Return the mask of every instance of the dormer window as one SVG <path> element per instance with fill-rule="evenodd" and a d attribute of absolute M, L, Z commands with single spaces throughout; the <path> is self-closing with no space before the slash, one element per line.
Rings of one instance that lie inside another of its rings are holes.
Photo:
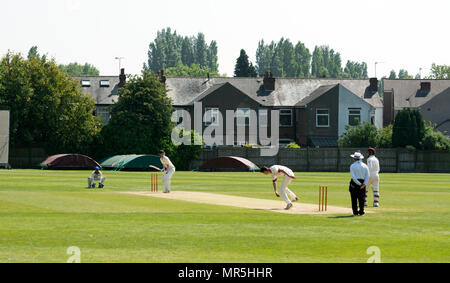
<path fill-rule="evenodd" d="M 90 87 L 91 85 L 91 84 L 90 80 L 81 80 L 81 86 L 84 87 Z"/>
<path fill-rule="evenodd" d="M 100 87 L 106 87 L 104 88 L 110 87 L 110 81 L 108 80 L 101 80 L 100 83 Z"/>

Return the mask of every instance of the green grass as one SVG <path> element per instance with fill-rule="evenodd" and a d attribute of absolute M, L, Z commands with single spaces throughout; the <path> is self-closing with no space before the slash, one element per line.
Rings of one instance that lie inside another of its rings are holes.
<path fill-rule="evenodd" d="M 107 178 L 105 191 L 84 189 L 90 172 L 77 171 L 3 170 L 0 174 L 0 262 L 66 262 L 69 257 L 66 253 L 68 247 L 75 246 L 81 248 L 81 262 L 366 262 L 370 256 L 365 253 L 370 246 L 381 248 L 381 262 L 450 262 L 450 174 L 381 174 L 381 208 L 368 210 L 377 211 L 360 218 L 349 218 L 344 215 L 288 215 L 271 212 L 119 194 L 117 192 L 149 190 L 149 173 L 115 172 L 104 172 Z M 274 199 L 270 178 L 259 173 L 215 173 L 177 172 L 173 179 L 173 190 L 200 191 L 267 199 Z M 289 187 L 300 196 L 302 202 L 317 203 L 319 185 L 327 185 L 329 205 L 349 207 L 348 174 L 334 173 L 297 173 L 298 179 Z"/>

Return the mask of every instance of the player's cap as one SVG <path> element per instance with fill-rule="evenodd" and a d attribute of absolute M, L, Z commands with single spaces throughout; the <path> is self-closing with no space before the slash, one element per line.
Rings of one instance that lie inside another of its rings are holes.
<path fill-rule="evenodd" d="M 364 157 L 360 152 L 356 152 L 353 154 L 349 156 L 355 159 L 360 159 L 360 160 L 364 159 Z"/>
<path fill-rule="evenodd" d="M 160 150 L 159 154 L 165 154 L 165 151 L 164 150 Z"/>
<path fill-rule="evenodd" d="M 95 167 L 95 170 L 100 170 L 100 167 L 96 166 L 98 167 Z"/>
<path fill-rule="evenodd" d="M 368 148 L 368 152 L 373 152 L 371 153 L 376 154 L 376 150 L 373 148 Z"/>

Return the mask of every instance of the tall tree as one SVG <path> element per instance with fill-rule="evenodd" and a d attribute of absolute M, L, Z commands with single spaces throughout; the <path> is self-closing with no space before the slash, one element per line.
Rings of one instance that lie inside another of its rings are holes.
<path fill-rule="evenodd" d="M 148 59 L 146 63 L 144 63 L 144 70 L 157 72 L 170 67 L 175 67 L 181 64 L 188 66 L 196 63 L 202 67 L 210 67 L 213 71 L 218 72 L 218 59 L 217 57 L 218 49 L 216 41 L 212 41 L 210 45 L 207 45 L 204 34 L 200 33 L 195 37 L 182 37 L 175 32 L 168 28 L 157 32 L 157 36 L 154 41 L 149 44 Z"/>
<path fill-rule="evenodd" d="M 95 108 L 94 101 L 88 94 L 84 94 L 79 88 L 78 83 L 68 76 L 60 71 L 54 59 L 49 60 L 44 57 L 32 55 L 27 61 L 19 54 L 8 53 L 0 60 L 0 105 L 6 105 L 11 111 L 11 145 L 16 146 L 43 146 L 49 154 L 69 152 L 75 152 L 89 154 L 90 146 L 99 131 L 99 120 L 92 115 Z"/>
<path fill-rule="evenodd" d="M 249 58 L 244 49 L 241 49 L 240 54 L 236 61 L 235 69 L 234 74 L 235 77 L 257 77 L 257 73 L 255 68 L 251 62 L 249 62 Z"/>
<path fill-rule="evenodd" d="M 204 34 L 203 33 L 199 33 L 196 39 L 195 44 L 194 50 L 195 54 L 195 62 L 201 66 L 202 67 L 209 65 L 207 64 L 208 48 L 206 43 Z"/>
<path fill-rule="evenodd" d="M 343 76 L 343 77 L 347 78 L 360 79 L 366 79 L 368 78 L 367 65 L 365 62 L 359 63 L 348 60 L 344 69 Z"/>
<path fill-rule="evenodd" d="M 322 50 L 318 47 L 316 46 L 312 55 L 312 69 L 311 73 L 313 77 L 320 78 L 325 78 L 329 77 L 329 73 L 325 65 L 325 61 L 324 59 Z"/>
<path fill-rule="evenodd" d="M 420 112 L 417 110 L 412 110 L 407 108 L 398 112 L 394 122 L 393 129 L 392 143 L 394 147 L 404 147 L 410 145 L 419 148 L 424 137 L 425 131 L 425 123 Z"/>
<path fill-rule="evenodd" d="M 218 72 L 218 58 L 217 54 L 218 52 L 217 42 L 213 40 L 210 44 L 208 49 L 207 56 L 207 60 L 209 69 L 214 72 Z"/>
<path fill-rule="evenodd" d="M 310 77 L 311 73 L 310 68 L 311 70 L 311 55 L 309 49 L 305 47 L 306 46 L 300 41 L 296 44 L 295 49 L 295 55 L 296 69 L 294 77 L 305 78 Z"/>
<path fill-rule="evenodd" d="M 148 153 L 155 153 L 162 149 L 167 149 L 170 145 L 171 132 L 174 126 L 171 121 L 171 114 L 173 110 L 171 102 L 167 95 L 165 86 L 158 77 L 149 72 L 144 72 L 139 76 L 131 77 L 124 88 L 119 88 L 119 100 L 111 107 L 111 119 L 108 125 L 103 128 L 101 133 L 103 142 L 102 153 L 105 156 L 119 154 Z"/>
<path fill-rule="evenodd" d="M 193 41 L 192 39 L 188 37 L 184 37 L 182 42 L 181 53 L 181 58 L 183 65 L 190 66 L 194 63 L 195 59 L 194 58 Z"/>

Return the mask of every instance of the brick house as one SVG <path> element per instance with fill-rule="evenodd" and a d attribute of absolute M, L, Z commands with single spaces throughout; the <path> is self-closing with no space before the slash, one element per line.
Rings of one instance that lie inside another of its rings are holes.
<path fill-rule="evenodd" d="M 418 109 L 427 123 L 431 123 L 435 125 L 436 129 L 444 133 L 445 135 L 450 136 L 450 113 L 449 109 L 450 105 L 450 80 L 394 80 L 384 79 L 384 125 L 386 126 L 394 122 L 396 114 L 401 110 L 407 108 Z"/>
<path fill-rule="evenodd" d="M 305 79 L 275 78 L 267 74 L 263 77 L 257 78 L 180 78 L 172 77 L 164 79 L 168 89 L 168 96 L 172 99 L 174 108 L 188 111 L 194 118 L 194 102 L 202 102 L 202 115 L 208 110 L 224 114 L 228 110 L 240 110 L 244 113 L 249 113 L 249 110 L 256 110 L 258 121 L 271 121 L 271 110 L 280 110 L 280 144 L 287 144 L 293 141 L 301 145 L 325 147 L 332 147 L 337 146 L 337 140 L 344 132 L 347 125 L 354 126 L 361 122 L 371 122 L 381 129 L 383 122 L 383 104 L 378 92 L 378 83 L 377 79 L 365 80 L 341 79 Z M 269 136 L 271 132 L 271 122 L 263 123 L 268 129 Z M 203 123 L 203 130 L 211 123 L 207 121 Z M 224 136 L 227 126 L 224 122 Z M 192 129 L 195 124 L 192 120 Z"/>
<path fill-rule="evenodd" d="M 174 108 L 186 110 L 192 118 L 192 129 L 194 129 L 194 103 L 202 102 L 202 116 L 209 109 L 214 114 L 209 119 L 218 119 L 218 111 L 224 115 L 227 110 L 238 111 L 244 116 L 247 136 L 245 141 L 240 142 L 235 139 L 235 144 L 247 143 L 251 140 L 249 134 L 250 110 L 254 110 L 257 114 L 258 126 L 267 127 L 267 134 L 271 136 L 271 110 L 280 110 L 279 118 L 280 122 L 279 132 L 280 144 L 285 145 L 293 141 L 299 144 L 317 147 L 336 147 L 338 138 L 345 132 L 346 125 L 355 126 L 361 122 L 373 123 L 378 128 L 383 127 L 383 102 L 378 92 L 378 79 L 363 80 L 349 79 L 315 79 L 275 78 L 269 74 L 256 78 L 209 78 L 165 77 L 163 71 L 159 75 L 166 86 Z M 74 77 L 80 84 L 82 91 L 91 95 L 96 102 L 96 114 L 105 124 L 110 120 L 109 106 L 118 100 L 118 90 L 126 81 L 125 72 L 122 68 L 120 76 L 102 76 Z M 202 121 L 203 130 L 214 121 Z M 224 135 L 227 127 L 224 120 Z"/>

